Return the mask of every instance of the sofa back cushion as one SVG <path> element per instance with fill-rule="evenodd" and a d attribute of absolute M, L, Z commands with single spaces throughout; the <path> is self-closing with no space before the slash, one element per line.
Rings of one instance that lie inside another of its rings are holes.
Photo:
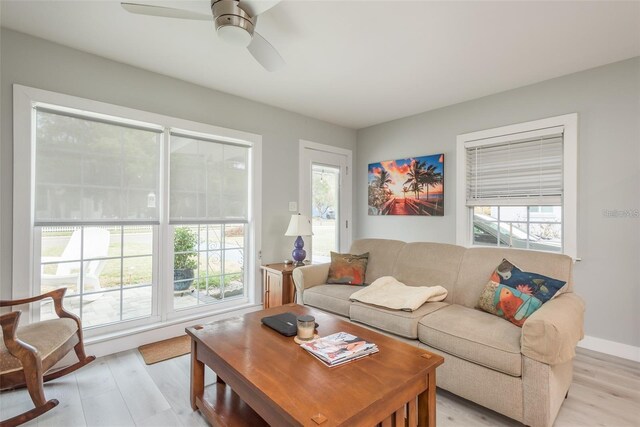
<path fill-rule="evenodd" d="M 395 264 L 401 249 L 407 244 L 399 240 L 376 239 L 361 239 L 353 242 L 349 253 L 356 255 L 363 254 L 368 252 L 369 256 L 367 266 L 365 277 L 365 283 L 370 284 L 379 277 L 391 275 Z"/>
<path fill-rule="evenodd" d="M 401 282 L 409 286 L 443 286 L 449 292 L 445 301 L 449 303 L 452 299 L 460 265 L 465 251 L 464 247 L 448 244 L 420 242 L 406 244 L 400 252 L 391 275 Z"/>
<path fill-rule="evenodd" d="M 496 268 L 505 258 L 522 270 L 540 274 L 569 283 L 562 291 L 570 291 L 572 284 L 572 259 L 566 255 L 516 249 L 503 248 L 468 248 L 465 252 L 455 286 L 455 293 L 453 297 L 453 303 L 472 308 L 477 306 L 481 293 Z"/>

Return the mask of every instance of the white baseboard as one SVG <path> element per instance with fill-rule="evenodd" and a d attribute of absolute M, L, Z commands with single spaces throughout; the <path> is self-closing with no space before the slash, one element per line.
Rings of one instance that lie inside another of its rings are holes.
<path fill-rule="evenodd" d="M 603 353 L 638 362 L 640 362 L 640 347 L 630 345 L 607 340 L 590 336 L 585 336 L 583 340 L 578 343 L 578 347 Z"/>

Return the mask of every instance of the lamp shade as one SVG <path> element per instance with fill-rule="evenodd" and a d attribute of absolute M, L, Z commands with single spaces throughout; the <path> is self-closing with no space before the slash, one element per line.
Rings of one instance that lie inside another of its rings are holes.
<path fill-rule="evenodd" d="M 285 236 L 309 236 L 313 235 L 312 231 L 311 220 L 307 216 L 298 214 L 299 215 L 292 215 L 288 228 L 286 231 Z"/>

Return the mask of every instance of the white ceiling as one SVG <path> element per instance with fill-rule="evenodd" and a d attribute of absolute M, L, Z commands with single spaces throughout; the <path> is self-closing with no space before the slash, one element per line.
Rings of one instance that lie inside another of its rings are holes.
<path fill-rule="evenodd" d="M 640 55 L 640 2 L 538 2 L 316 1 L 284 1 L 260 17 L 257 30 L 277 48 L 287 63 L 285 69 L 272 73 L 265 72 L 245 50 L 229 46 L 217 39 L 212 23 L 132 15 L 123 10 L 117 1 L 48 1 L 2 0 L 1 22 L 2 26 L 135 66 L 356 129 Z M 143 1 L 152 4 L 183 8 L 210 13 L 208 0 L 194 1 Z"/>

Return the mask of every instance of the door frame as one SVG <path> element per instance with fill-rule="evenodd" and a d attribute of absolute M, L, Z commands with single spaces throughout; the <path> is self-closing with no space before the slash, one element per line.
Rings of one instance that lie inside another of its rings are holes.
<path fill-rule="evenodd" d="M 317 151 L 323 153 L 335 154 L 345 156 L 345 170 L 341 172 L 339 209 L 341 210 L 339 214 L 340 222 L 340 252 L 347 252 L 351 246 L 353 231 L 352 213 L 353 201 L 353 181 L 352 174 L 353 154 L 351 150 L 301 139 L 299 146 L 299 184 L 298 211 L 303 213 L 303 208 L 311 205 L 310 194 L 305 187 L 311 183 L 311 169 L 307 169 L 305 163 L 307 151 Z M 304 179 L 304 173 L 308 174 L 308 178 Z"/>

